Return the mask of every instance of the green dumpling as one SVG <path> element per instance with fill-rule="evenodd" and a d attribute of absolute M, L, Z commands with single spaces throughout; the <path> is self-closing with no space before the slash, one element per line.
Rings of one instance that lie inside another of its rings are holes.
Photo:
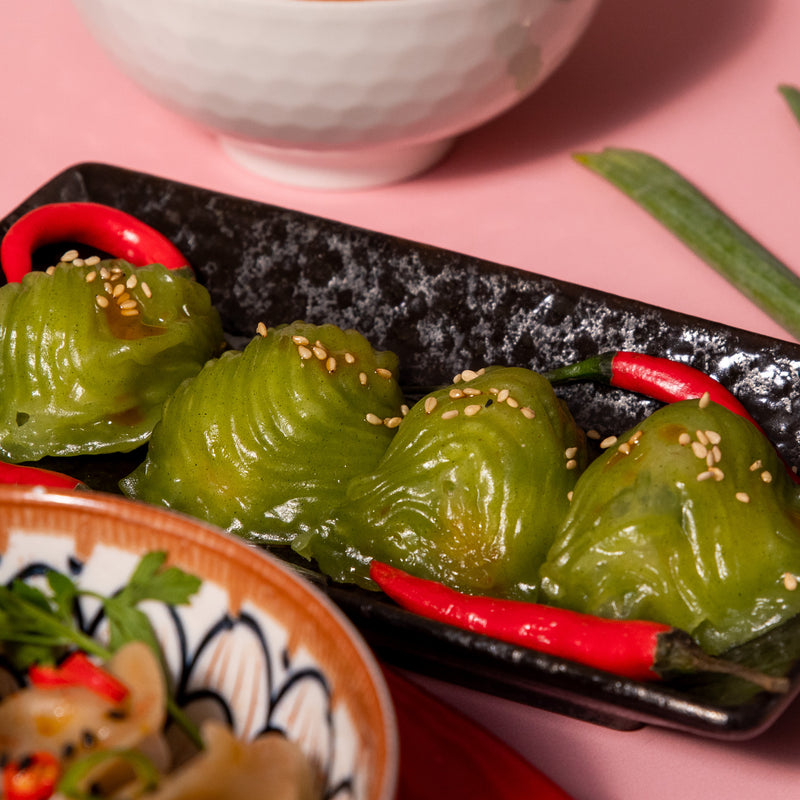
<path fill-rule="evenodd" d="M 586 460 L 583 434 L 544 377 L 524 368 L 491 367 L 479 373 L 465 372 L 454 386 L 435 391 L 412 407 L 376 470 L 350 483 L 346 501 L 334 516 L 334 525 L 296 540 L 295 549 L 307 557 L 315 558 L 323 571 L 335 579 L 370 586 L 367 567 L 372 557 L 402 568 L 418 576 L 441 581 L 460 590 L 478 594 L 536 599 L 538 569 L 569 506 L 568 496 Z"/>
<path fill-rule="evenodd" d="M 207 291 L 185 271 L 175 272 L 158 265 L 136 269 L 123 260 L 108 260 L 92 266 L 61 263 L 49 272 L 31 272 L 19 283 L 9 283 L 0 290 L 0 459 L 14 462 L 31 461 L 50 456 L 129 451 L 146 441 L 159 417 L 164 401 L 184 379 L 197 373 L 208 358 L 218 354 L 224 341 L 221 323 Z"/>
<path fill-rule="evenodd" d="M 287 542 L 300 533 L 324 524 L 334 506 L 341 502 L 348 481 L 374 468 L 391 440 L 404 410 L 402 393 L 396 379 L 397 357 L 389 352 L 376 352 L 359 332 L 297 322 L 262 331 L 241 351 L 229 351 L 207 365 L 197 377 L 183 384 L 168 402 L 148 448 L 147 460 L 120 484 L 127 495 L 188 513 L 261 544 Z"/>
<path fill-rule="evenodd" d="M 660 621 L 688 631 L 709 652 L 717 654 L 746 641 L 800 612 L 800 590 L 794 589 L 800 573 L 800 494 L 769 442 L 755 426 L 719 405 L 685 401 L 663 407 L 623 436 L 585 471 L 576 486 L 570 511 L 541 571 L 544 600 L 553 604 L 606 617 Z"/>

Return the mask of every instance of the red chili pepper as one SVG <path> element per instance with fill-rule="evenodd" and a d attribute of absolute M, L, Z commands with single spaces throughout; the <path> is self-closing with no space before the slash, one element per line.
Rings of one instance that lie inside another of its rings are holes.
<path fill-rule="evenodd" d="M 19 282 L 31 269 L 31 255 L 40 246 L 62 242 L 78 242 L 127 261 L 136 266 L 158 263 L 169 269 L 188 268 L 188 261 L 165 236 L 137 218 L 118 209 L 101 204 L 88 202 L 69 202 L 43 205 L 25 214 L 10 227 L 0 246 L 0 264 L 8 282 Z"/>
<path fill-rule="evenodd" d="M 31 486 L 45 486 L 54 488 L 73 489 L 86 486 L 83 482 L 65 474 L 35 467 L 0 462 L 0 484 L 9 484 Z"/>
<path fill-rule="evenodd" d="M 60 769 L 58 761 L 54 755 L 45 751 L 40 751 L 17 761 L 8 762 L 3 769 L 3 797 L 7 800 L 45 800 L 51 797 L 55 790 L 60 774 Z"/>
<path fill-rule="evenodd" d="M 416 577 L 390 565 L 372 560 L 370 567 L 370 577 L 387 595 L 404 608 L 427 618 L 486 635 L 508 643 L 529 648 L 638 681 L 656 680 L 673 671 L 708 671 L 734 674 L 773 692 L 786 692 L 789 686 L 788 679 L 773 676 L 707 655 L 686 632 L 658 622 L 613 620 L 534 603 L 463 594 L 440 583 Z"/>
<path fill-rule="evenodd" d="M 33 665 L 28 669 L 28 677 L 31 684 L 39 688 L 50 688 L 68 686 L 82 686 L 115 703 L 122 702 L 129 694 L 128 688 L 114 676 L 92 662 L 85 653 L 75 652 L 67 657 L 59 666 Z"/>
<path fill-rule="evenodd" d="M 607 383 L 615 387 L 636 392 L 666 403 L 690 399 L 698 399 L 708 392 L 710 400 L 743 417 L 758 427 L 756 422 L 732 393 L 717 380 L 700 370 L 680 362 L 661 357 L 629 351 L 614 351 L 597 355 L 577 363 L 564 366 L 543 374 L 553 384 L 583 380 L 594 380 Z"/>
<path fill-rule="evenodd" d="M 753 424 L 762 434 L 766 435 L 762 428 L 732 393 L 716 379 L 700 370 L 680 362 L 661 357 L 629 351 L 612 351 L 546 372 L 544 376 L 553 384 L 587 380 L 600 381 L 621 389 L 636 392 L 657 400 L 668 403 L 701 398 L 707 394 L 710 401 L 722 406 Z M 795 483 L 800 483 L 800 477 L 786 464 L 787 472 Z"/>

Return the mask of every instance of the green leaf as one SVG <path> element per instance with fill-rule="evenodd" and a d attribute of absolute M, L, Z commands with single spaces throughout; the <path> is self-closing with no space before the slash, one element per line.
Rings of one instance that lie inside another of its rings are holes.
<path fill-rule="evenodd" d="M 800 90 L 793 86 L 787 85 L 783 85 L 778 88 L 779 90 L 784 97 L 790 109 L 800 123 Z"/>
<path fill-rule="evenodd" d="M 800 338 L 800 277 L 748 233 L 694 185 L 666 163 L 648 154 L 633 150 L 610 148 L 598 153 L 576 153 L 575 159 L 613 184 L 661 223 L 701 258 L 796 338 Z"/>

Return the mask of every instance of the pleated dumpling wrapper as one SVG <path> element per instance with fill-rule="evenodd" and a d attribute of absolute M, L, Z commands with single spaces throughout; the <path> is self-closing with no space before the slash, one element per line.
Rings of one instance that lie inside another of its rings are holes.
<path fill-rule="evenodd" d="M 13 462 L 34 461 L 43 457 L 130 451 L 147 440 L 160 416 L 163 403 L 184 379 L 197 373 L 209 358 L 219 354 L 224 341 L 222 327 L 207 290 L 186 271 L 171 271 L 158 264 L 137 269 L 123 260 L 109 260 L 90 266 L 61 263 L 51 272 L 31 272 L 19 283 L 10 283 L 0 288 L 0 459 Z"/>
<path fill-rule="evenodd" d="M 389 352 L 376 352 L 360 333 L 328 324 L 319 326 L 297 322 L 269 329 L 254 337 L 242 351 L 229 351 L 207 365 L 196 378 L 184 383 L 165 406 L 162 420 L 155 429 L 145 462 L 120 483 L 126 495 L 186 512 L 253 541 L 264 543 L 288 543 L 299 533 L 325 524 L 332 508 L 340 503 L 349 480 L 376 467 L 402 419 L 403 399 L 396 377 L 397 357 Z"/>
<path fill-rule="evenodd" d="M 457 383 L 429 394 L 412 407 L 376 470 L 352 481 L 344 504 L 338 509 L 334 527 L 319 530 L 295 542 L 295 548 L 305 556 L 315 558 L 324 572 L 336 579 L 374 587 L 368 579 L 369 561 L 373 558 L 470 593 L 535 600 L 538 592 L 538 569 L 569 507 L 569 493 L 586 461 L 585 436 L 544 377 L 525 368 L 491 367 L 479 372 L 465 371 Z"/>
<path fill-rule="evenodd" d="M 688 631 L 707 652 L 718 654 L 777 625 L 800 612 L 800 524 L 800 494 L 769 441 L 753 424 L 716 404 L 689 400 L 665 406 L 623 435 L 579 479 L 568 516 L 542 568 L 543 599 L 553 604 L 606 617 L 660 621 Z"/>

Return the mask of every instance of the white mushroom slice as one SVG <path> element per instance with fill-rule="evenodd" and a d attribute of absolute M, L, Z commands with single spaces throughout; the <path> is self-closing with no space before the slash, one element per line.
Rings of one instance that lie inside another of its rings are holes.
<path fill-rule="evenodd" d="M 208 721 L 201 727 L 206 750 L 165 778 L 158 790 L 148 795 L 148 800 L 250 800 L 254 797 L 268 797 L 272 800 L 311 800 L 321 797 L 321 791 L 312 766 L 297 744 L 276 733 L 263 735 L 251 742 L 243 742 L 237 739 L 226 726 L 216 721 Z"/>

